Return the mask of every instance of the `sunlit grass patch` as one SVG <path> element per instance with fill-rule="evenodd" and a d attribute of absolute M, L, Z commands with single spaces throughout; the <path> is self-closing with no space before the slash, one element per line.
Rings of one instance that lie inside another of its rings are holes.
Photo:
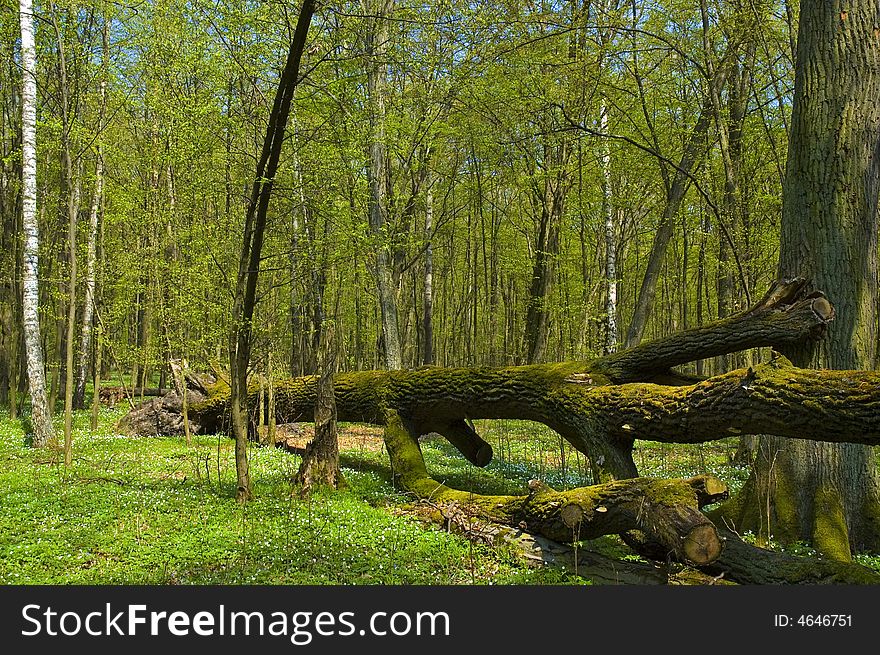
<path fill-rule="evenodd" d="M 73 466 L 64 468 L 59 450 L 27 448 L 20 422 L 0 416 L 0 480 L 3 512 L 0 516 L 0 584 L 492 584 L 564 582 L 565 574 L 550 574 L 525 567 L 509 557 L 438 529 L 428 529 L 413 518 L 386 510 L 388 505 L 401 505 L 412 500 L 391 486 L 383 458 L 343 468 L 350 489 L 340 492 L 316 492 L 303 500 L 291 492 L 290 479 L 300 459 L 281 450 L 252 447 L 248 454 L 256 499 L 243 507 L 234 502 L 235 477 L 232 441 L 224 436 L 196 436 L 188 449 L 180 438 L 130 438 L 113 435 L 112 427 L 121 412 L 103 411 L 98 434 L 89 434 L 87 412 L 76 413 Z"/>

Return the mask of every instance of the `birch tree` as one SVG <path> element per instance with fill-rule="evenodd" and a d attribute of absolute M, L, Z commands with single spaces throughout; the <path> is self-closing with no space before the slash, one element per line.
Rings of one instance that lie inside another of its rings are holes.
<path fill-rule="evenodd" d="M 28 376 L 32 407 L 33 446 L 46 447 L 54 435 L 46 397 L 46 386 L 39 317 L 39 230 L 37 208 L 36 114 L 37 104 L 36 57 L 32 0 L 20 0 L 21 49 L 22 69 L 22 179 L 23 183 L 22 222 L 25 235 L 23 254 L 23 322 Z"/>

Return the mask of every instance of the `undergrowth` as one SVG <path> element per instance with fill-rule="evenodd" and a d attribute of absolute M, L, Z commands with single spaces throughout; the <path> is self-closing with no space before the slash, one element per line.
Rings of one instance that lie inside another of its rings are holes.
<path fill-rule="evenodd" d="M 58 449 L 30 449 L 20 422 L 0 414 L 0 584 L 568 584 L 585 582 L 564 572 L 527 568 L 508 553 L 478 545 L 438 529 L 427 529 L 413 518 L 388 510 L 411 500 L 393 488 L 381 468 L 373 464 L 343 468 L 350 489 L 339 492 L 317 492 L 303 499 L 291 492 L 290 479 L 300 459 L 280 450 L 252 447 L 249 454 L 255 499 L 242 507 L 234 502 L 235 477 L 232 441 L 226 437 L 196 436 L 188 449 L 181 438 L 127 438 L 113 434 L 113 426 L 121 413 L 104 410 L 96 434 L 89 434 L 87 412 L 75 414 L 73 465 L 67 470 Z"/>
<path fill-rule="evenodd" d="M 181 438 L 129 438 L 115 434 L 113 427 L 124 411 L 102 408 L 98 430 L 90 432 L 88 411 L 75 413 L 73 466 L 66 468 L 58 448 L 34 449 L 27 446 L 23 423 L 0 413 L 0 584 L 589 584 L 584 578 L 557 569 L 528 567 L 521 558 L 502 548 L 490 548 L 424 524 L 400 509 L 414 500 L 393 486 L 378 430 L 367 433 L 373 448 L 351 446 L 340 454 L 348 489 L 336 492 L 318 491 L 301 499 L 290 486 L 300 459 L 280 449 L 250 447 L 249 459 L 255 499 L 243 506 L 236 504 L 233 441 L 224 436 L 195 436 L 189 448 Z M 520 420 L 478 421 L 477 430 L 494 446 L 495 458 L 484 470 L 470 466 L 444 438 L 426 439 L 422 445 L 431 476 L 454 487 L 490 494 L 524 494 L 529 479 L 537 478 L 560 490 L 593 483 L 588 460 L 546 427 Z M 725 480 L 734 493 L 744 481 L 749 469 L 731 464 L 735 439 L 691 446 L 638 442 L 634 457 L 642 475 L 654 477 L 686 477 L 710 472 Z M 619 559 L 639 560 L 613 535 L 586 543 L 590 548 Z M 861 564 L 880 570 L 880 556 L 857 556 Z M 794 549 L 799 554 L 812 555 L 806 546 Z"/>

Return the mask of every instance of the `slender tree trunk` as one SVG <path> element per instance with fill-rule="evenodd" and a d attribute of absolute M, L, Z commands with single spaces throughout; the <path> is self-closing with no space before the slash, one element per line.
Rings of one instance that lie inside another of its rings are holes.
<path fill-rule="evenodd" d="M 36 53 L 34 41 L 32 0 L 20 0 L 20 14 L 23 81 L 22 98 L 22 125 L 23 227 L 25 234 L 23 257 L 23 319 L 29 386 L 32 403 L 33 446 L 45 447 L 54 436 L 47 404 L 44 365 L 39 322 L 39 282 L 38 271 L 39 235 L 37 211 L 36 112 L 37 95 L 36 76 Z"/>
<path fill-rule="evenodd" d="M 74 338 L 76 320 L 77 254 L 77 228 L 80 199 L 81 172 L 82 168 L 81 163 L 75 173 L 71 140 L 72 124 L 70 88 L 70 81 L 63 38 L 59 28 L 54 4 L 51 4 L 51 18 L 58 44 L 62 119 L 62 132 L 61 136 L 63 169 L 67 199 L 68 282 L 67 297 L 68 302 L 66 328 L 60 352 L 64 352 L 64 388 L 65 392 L 64 413 L 64 464 L 69 467 L 72 462 L 72 433 Z"/>
<path fill-rule="evenodd" d="M 274 378 L 273 357 L 271 348 L 267 354 L 267 421 L 266 442 L 270 445 L 276 444 L 277 430 L 277 425 L 275 411 L 275 393 Z"/>
<path fill-rule="evenodd" d="M 102 328 L 100 322 L 96 325 L 95 344 L 95 365 L 93 377 L 93 388 L 94 390 L 92 399 L 91 412 L 90 428 L 92 432 L 97 430 L 98 419 L 100 404 L 99 394 L 101 378 L 102 356 L 103 345 L 102 342 Z M 186 412 L 184 407 L 184 419 L 186 428 Z"/>
<path fill-rule="evenodd" d="M 367 37 L 367 73 L 368 91 L 371 108 L 370 115 L 371 133 L 368 174 L 370 188 L 369 217 L 370 228 L 377 247 L 376 273 L 378 298 L 381 315 L 382 335 L 386 366 L 394 371 L 403 367 L 399 328 L 398 310 L 392 270 L 392 254 L 388 231 L 388 212 L 386 196 L 387 168 L 385 122 L 385 104 L 387 65 L 387 48 L 389 36 L 388 21 L 394 7 L 394 0 L 376 0 L 376 7 L 371 7 L 368 1 L 367 13 L 373 16 L 373 26 Z"/>
<path fill-rule="evenodd" d="M 68 309 L 66 335 L 65 368 L 64 444 L 64 455 L 65 465 L 69 466 L 72 462 L 72 422 L 73 400 L 74 370 L 74 345 L 76 318 L 77 257 L 76 245 L 77 229 L 77 219 L 79 207 L 79 182 L 78 180 L 69 203 L 68 230 L 69 263 L 68 276 Z"/>
<path fill-rule="evenodd" d="M 724 121 L 722 114 L 721 96 L 713 51 L 709 42 L 710 27 L 707 0 L 701 0 L 702 33 L 705 64 L 709 74 L 709 93 L 715 125 L 717 130 L 725 177 L 723 209 L 721 215 L 733 239 L 740 226 L 740 191 L 736 174 L 738 166 L 734 161 L 731 129 L 741 133 L 744 116 L 744 108 L 739 106 L 737 85 L 739 81 L 738 66 L 734 65 L 734 72 L 730 86 L 732 98 L 730 124 Z M 733 305 L 735 285 L 732 246 L 726 239 L 720 238 L 719 243 L 717 287 L 718 317 L 725 317 L 738 308 Z M 719 359 L 722 371 L 730 367 L 730 357 L 725 354 Z M 734 62 L 739 53 L 734 48 Z M 743 109 L 743 116 L 737 115 Z"/>
<path fill-rule="evenodd" d="M 252 320 L 256 302 L 256 292 L 270 198 L 279 161 L 294 91 L 298 81 L 300 64 L 315 5 L 313 0 L 304 0 L 276 93 L 247 209 L 232 313 L 233 319 L 229 337 L 230 381 L 230 411 L 235 439 L 235 453 L 237 484 L 236 499 L 245 503 L 252 495 L 247 456 L 248 426 L 246 406 L 248 397 L 247 372 L 250 360 Z"/>
<path fill-rule="evenodd" d="M 735 223 L 740 225 L 745 232 L 747 211 L 743 192 L 745 188 L 742 171 L 744 152 L 743 134 L 751 83 L 751 76 L 748 62 L 752 59 L 754 51 L 754 39 L 746 44 L 745 60 L 747 64 L 741 67 L 734 59 L 729 88 L 727 130 L 729 137 L 729 158 L 725 159 L 725 166 L 731 166 L 730 178 L 733 182 L 726 184 L 725 201 L 728 216 L 735 217 Z M 740 439 L 734 458 L 735 463 L 750 464 L 753 458 L 759 441 L 754 435 L 744 435 Z M 728 288 L 733 288 L 733 275 L 731 270 L 729 277 Z M 741 356 L 738 361 L 736 353 L 732 357 L 738 366 L 743 364 Z M 736 225 L 732 224 L 731 229 L 735 231 Z"/>
<path fill-rule="evenodd" d="M 424 352 L 422 363 L 426 365 L 434 364 L 433 344 L 434 340 L 433 331 L 433 243 L 433 190 L 431 181 L 428 182 L 427 189 L 425 223 L 425 236 L 426 240 L 425 257 L 424 282 L 423 325 Z"/>
<path fill-rule="evenodd" d="M 298 284 L 300 277 L 300 262 L 305 260 L 300 239 L 301 225 L 305 225 L 307 209 L 299 148 L 299 135 L 295 103 L 292 103 L 291 112 L 293 151 L 293 169 L 297 188 L 295 206 L 290 213 L 291 217 L 290 236 L 290 279 L 289 312 L 291 331 L 290 369 L 292 375 L 306 375 L 308 355 L 306 320 L 304 313 L 305 294 L 300 295 L 300 288 Z"/>
<path fill-rule="evenodd" d="M 667 247 L 673 233 L 674 219 L 690 185 L 690 175 L 703 154 L 705 137 L 710 123 L 711 101 L 707 96 L 697 121 L 689 134 L 688 140 L 666 195 L 666 199 L 661 217 L 654 238 L 633 314 L 627 333 L 626 343 L 627 347 L 634 347 L 641 342 L 652 310 L 661 266 L 665 258 Z"/>
<path fill-rule="evenodd" d="M 80 355 L 74 394 L 74 407 L 82 408 L 84 404 L 86 380 L 88 373 L 88 366 L 92 348 L 91 345 L 96 295 L 97 244 L 99 215 L 103 194 L 103 154 L 99 145 L 97 156 L 95 175 L 95 187 L 90 208 L 86 263 L 86 273 L 84 281 L 85 298 L 83 307 L 82 326 L 80 338 Z M 102 81 L 102 98 L 106 82 Z"/>
<path fill-rule="evenodd" d="M 607 140 L 603 140 L 601 157 L 602 167 L 602 210 L 604 223 L 605 241 L 605 276 L 606 292 L 605 319 L 606 327 L 605 331 L 604 354 L 616 352 L 618 339 L 617 318 L 617 268 L 616 253 L 617 247 L 616 228 L 612 203 L 611 176 L 611 158 Z M 606 100 L 603 98 L 600 109 L 600 130 L 604 133 L 608 133 L 608 109 Z"/>
<path fill-rule="evenodd" d="M 803 0 L 801 4 L 793 114 L 784 192 L 779 272 L 784 276 L 800 270 L 834 300 L 838 314 L 825 339 L 812 346 L 791 347 L 784 352 L 798 365 L 842 369 L 872 368 L 875 360 L 878 292 L 877 278 L 878 196 L 880 192 L 880 103 L 880 42 L 877 38 L 877 0 L 832 1 Z M 880 546 L 880 491 L 872 448 L 858 445 L 792 441 L 779 437 L 762 437 L 752 474 L 740 497 L 724 510 L 738 531 L 750 529 L 783 542 L 807 541 L 828 556 L 846 560 L 855 552 Z"/>

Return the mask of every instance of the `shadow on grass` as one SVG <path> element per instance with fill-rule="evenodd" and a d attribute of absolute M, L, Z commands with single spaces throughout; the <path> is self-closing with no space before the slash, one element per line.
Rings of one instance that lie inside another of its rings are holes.
<path fill-rule="evenodd" d="M 512 480 L 505 475 L 504 464 L 491 464 L 488 468 L 482 469 L 475 467 L 458 454 L 453 447 L 442 444 L 423 448 L 429 473 L 435 480 L 453 488 L 478 494 L 493 495 L 527 494 L 527 480 Z M 374 474 L 397 491 L 404 492 L 392 482 L 390 462 L 384 453 L 370 453 L 342 452 L 340 456 L 340 464 L 344 467 L 363 472 L 369 472 Z"/>

